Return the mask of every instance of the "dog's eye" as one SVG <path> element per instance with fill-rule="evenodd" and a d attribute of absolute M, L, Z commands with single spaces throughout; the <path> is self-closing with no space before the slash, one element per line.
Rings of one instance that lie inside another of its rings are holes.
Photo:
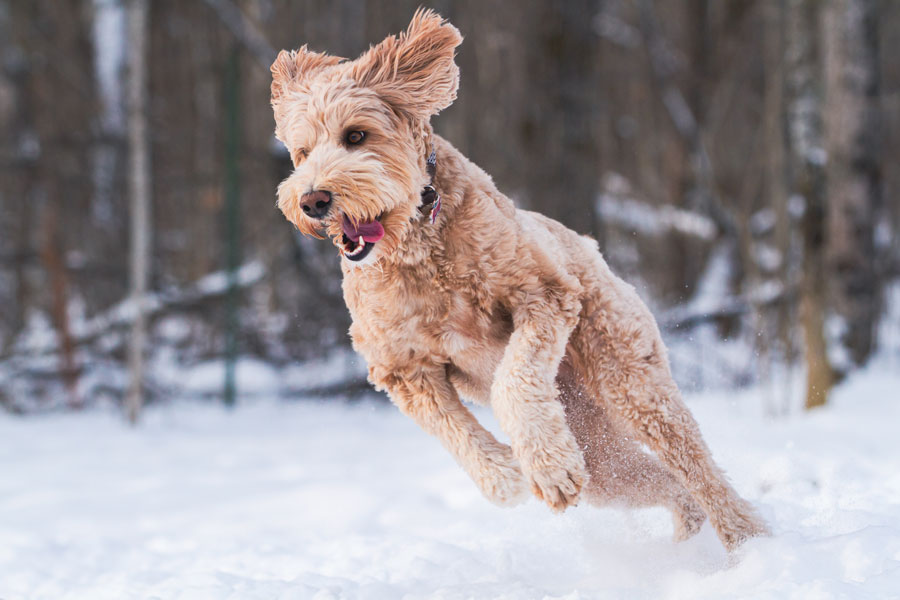
<path fill-rule="evenodd" d="M 308 155 L 308 151 L 305 149 L 296 149 L 292 157 L 295 167 L 301 163 Z"/>
<path fill-rule="evenodd" d="M 347 144 L 352 145 L 357 145 L 361 143 L 364 139 L 366 134 L 363 131 L 355 130 L 347 133 L 345 139 Z"/>

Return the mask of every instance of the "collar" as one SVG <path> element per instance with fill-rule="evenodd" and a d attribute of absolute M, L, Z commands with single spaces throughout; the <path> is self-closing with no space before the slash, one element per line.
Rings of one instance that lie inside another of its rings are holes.
<path fill-rule="evenodd" d="M 432 143 L 430 155 L 426 158 L 426 168 L 430 178 L 430 182 L 423 189 L 421 193 L 422 202 L 418 208 L 419 212 L 424 215 L 428 215 L 430 223 L 434 223 L 441 209 L 441 197 L 433 185 L 436 172 L 436 151 Z"/>

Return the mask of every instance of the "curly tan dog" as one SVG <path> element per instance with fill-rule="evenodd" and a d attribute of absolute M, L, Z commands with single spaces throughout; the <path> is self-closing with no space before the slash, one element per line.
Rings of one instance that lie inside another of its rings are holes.
<path fill-rule="evenodd" d="M 459 81 L 453 53 L 462 40 L 458 30 L 431 11 L 419 10 L 404 34 L 389 37 L 352 62 L 306 49 L 280 53 L 273 66 L 272 98 L 277 136 L 291 152 L 295 170 L 278 188 L 278 205 L 288 219 L 305 235 L 330 235 L 343 257 L 344 295 L 353 320 L 350 331 L 355 349 L 368 360 L 370 381 L 388 392 L 396 406 L 444 444 L 491 502 L 507 505 L 523 501 L 529 490 L 557 512 L 575 504 L 582 493 L 594 504 L 663 505 L 673 510 L 676 540 L 696 534 L 707 514 L 727 549 L 767 530 L 748 503 L 738 496 L 714 462 L 674 383 L 655 321 L 632 287 L 612 274 L 594 242 L 539 214 L 520 210 L 497 190 L 489 176 L 433 131 L 429 119 L 454 101 Z M 492 407 L 512 446 L 498 442 L 460 401 L 460 395 Z"/>

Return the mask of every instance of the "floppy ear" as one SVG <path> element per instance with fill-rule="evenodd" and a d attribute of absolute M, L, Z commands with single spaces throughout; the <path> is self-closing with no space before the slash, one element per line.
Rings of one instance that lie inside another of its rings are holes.
<path fill-rule="evenodd" d="M 406 31 L 397 36 L 391 36 L 369 50 L 353 63 L 351 74 L 361 85 L 374 89 L 384 100 L 398 109 L 414 117 L 426 119 L 447 107 L 455 100 L 459 81 L 459 71 L 454 61 L 455 48 L 463 41 L 459 31 L 433 11 L 420 8 L 416 12 Z"/>
<path fill-rule="evenodd" d="M 298 50 L 290 52 L 283 50 L 279 53 L 271 68 L 273 78 L 271 86 L 271 100 L 273 104 L 282 98 L 291 82 L 299 78 L 324 67 L 336 64 L 344 59 L 335 56 L 309 51 L 306 45 Z"/>

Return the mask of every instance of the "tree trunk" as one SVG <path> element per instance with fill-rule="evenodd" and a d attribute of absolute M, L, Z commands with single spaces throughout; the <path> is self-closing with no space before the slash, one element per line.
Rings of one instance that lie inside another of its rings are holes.
<path fill-rule="evenodd" d="M 827 209 L 824 171 L 826 156 L 823 145 L 822 124 L 821 74 L 819 66 L 819 48 L 820 3 L 816 0 L 787 0 L 786 83 L 788 119 L 787 129 L 792 192 L 803 199 L 805 206 L 801 231 L 803 242 L 803 265 L 800 286 L 800 301 L 801 323 L 804 334 L 807 370 L 806 408 L 811 408 L 825 404 L 835 379 L 833 370 L 828 358 L 824 328 L 826 308 L 825 227 Z"/>
<path fill-rule="evenodd" d="M 789 209 L 789 188 L 785 140 L 785 6 L 783 0 L 768 0 L 764 7 L 764 84 L 763 99 L 765 147 L 765 193 L 769 204 L 775 212 L 774 244 L 780 255 L 781 260 L 774 275 L 785 292 L 793 288 L 798 278 L 798 249 L 795 241 L 796 233 Z M 769 330 L 778 340 L 770 346 L 771 355 L 765 358 L 772 366 L 782 364 L 787 375 L 796 360 L 794 336 L 796 329 L 796 302 L 785 301 L 777 304 L 770 312 L 773 323 Z M 789 406 L 790 384 L 789 376 L 780 387 L 785 399 L 781 402 L 772 402 L 773 413 L 787 412 Z"/>
<path fill-rule="evenodd" d="M 824 5 L 823 52 L 825 80 L 825 141 L 829 164 L 827 172 L 827 197 L 828 269 L 831 283 L 830 294 L 835 311 L 845 320 L 842 341 L 851 363 L 846 368 L 863 365 L 873 352 L 880 309 L 880 289 L 874 241 L 875 224 L 879 208 L 881 192 L 878 44 L 874 0 L 835 0 Z"/>
<path fill-rule="evenodd" d="M 130 267 L 131 295 L 136 315 L 133 325 L 129 351 L 130 384 L 127 399 L 128 418 L 132 424 L 136 423 L 143 403 L 143 390 L 144 368 L 143 352 L 145 337 L 145 298 L 147 287 L 150 240 L 149 173 L 149 160 L 147 130 L 147 77 L 146 60 L 147 0 L 131 0 L 128 9 L 128 27 L 131 44 L 129 58 L 129 82 L 128 135 L 130 164 L 129 169 L 129 189 L 131 200 L 131 224 Z"/>
<path fill-rule="evenodd" d="M 46 204 L 42 224 L 43 238 L 41 245 L 41 258 L 49 279 L 51 294 L 51 316 L 59 340 L 60 374 L 66 388 L 69 406 L 76 409 L 83 407 L 78 392 L 78 378 L 75 362 L 75 349 L 68 316 L 69 287 L 65 264 L 64 251 L 60 244 L 60 237 L 56 209 L 52 204 Z"/>

